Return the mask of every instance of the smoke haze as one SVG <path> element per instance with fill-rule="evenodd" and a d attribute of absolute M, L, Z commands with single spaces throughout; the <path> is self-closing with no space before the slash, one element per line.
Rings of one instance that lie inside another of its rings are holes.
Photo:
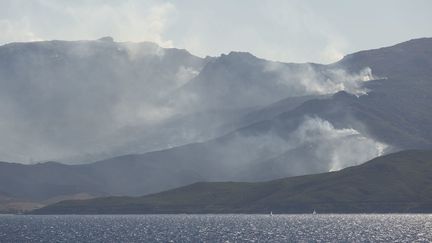
<path fill-rule="evenodd" d="M 30 162 L 51 160 L 62 161 L 88 161 L 130 153 L 141 153 L 204 140 L 223 134 L 219 127 L 238 118 L 257 107 L 263 107 L 286 97 L 308 95 L 331 94 L 343 89 L 356 94 L 365 91 L 360 84 L 373 78 L 371 69 L 367 68 L 352 74 L 340 69 L 329 69 L 324 66 L 305 64 L 286 64 L 267 61 L 246 53 L 232 53 L 215 58 L 200 59 L 183 50 L 162 48 L 152 43 L 117 43 L 107 37 L 96 41 L 65 42 L 61 41 L 12 44 L 1 47 L 1 102 L 0 111 L 4 118 L 0 126 L 3 139 L 0 151 L 1 159 L 7 161 Z"/>

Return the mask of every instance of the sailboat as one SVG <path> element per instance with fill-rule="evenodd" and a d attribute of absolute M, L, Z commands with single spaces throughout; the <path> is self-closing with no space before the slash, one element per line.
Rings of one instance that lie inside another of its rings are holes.
<path fill-rule="evenodd" d="M 312 214 L 315 215 L 318 213 L 315 211 L 315 208 Z"/>
<path fill-rule="evenodd" d="M 270 213 L 270 216 L 273 216 L 272 210 Z"/>

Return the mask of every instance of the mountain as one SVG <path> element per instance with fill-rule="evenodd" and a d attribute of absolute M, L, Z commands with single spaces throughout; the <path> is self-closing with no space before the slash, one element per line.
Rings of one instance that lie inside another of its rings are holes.
<path fill-rule="evenodd" d="M 430 63 L 430 39 L 419 39 L 391 47 L 351 54 L 339 62 L 331 65 L 285 63 L 268 61 L 243 52 L 233 52 L 216 57 L 199 58 L 184 50 L 172 48 L 162 48 L 153 43 L 115 42 L 110 36 L 99 40 L 83 41 L 46 41 L 27 43 L 11 43 L 0 47 L 0 112 L 5 115 L 0 130 L 3 136 L 0 142 L 0 159 L 4 161 L 15 161 L 25 163 L 32 163 L 40 161 L 57 161 L 71 163 L 86 163 L 126 154 L 143 153 L 216 138 L 240 128 L 290 110 L 305 101 L 330 95 L 343 90 L 357 95 L 366 93 L 364 86 L 373 86 L 383 82 L 365 81 L 380 78 L 401 77 L 418 80 L 420 74 L 426 78 Z M 389 90 L 396 82 L 386 84 L 384 89 Z M 400 86 L 397 91 L 406 89 Z"/>
<path fill-rule="evenodd" d="M 199 58 L 182 49 L 163 48 L 153 43 L 145 42 L 140 43 L 116 42 L 109 36 L 98 40 L 82 41 L 46 41 L 26 43 L 13 43 L 0 46 L 0 109 L 3 119 L 0 130 L 3 136 L 0 142 L 0 159 L 4 161 L 15 161 L 25 163 L 32 163 L 40 161 L 54 161 L 77 163 L 94 161 L 126 154 L 143 153 L 206 140 L 223 134 L 239 127 L 228 127 L 223 125 L 240 119 L 244 114 L 290 96 L 315 95 L 297 88 L 297 92 L 289 85 L 284 85 L 277 73 L 267 68 L 277 63 L 257 58 L 250 54 L 232 53 L 218 57 Z M 289 67 L 297 65 L 280 64 Z"/>
<path fill-rule="evenodd" d="M 83 195 L 90 197 L 113 195 L 141 195 L 147 192 L 155 192 L 206 179 L 197 174 L 193 169 L 168 167 L 166 164 L 158 164 L 146 163 L 140 160 L 140 156 L 133 155 L 129 155 L 113 159 L 90 164 L 78 165 L 67 165 L 54 162 L 43 163 L 32 165 L 28 165 L 0 162 L 0 195 L 7 196 L 7 200 L 0 200 L 0 204 L 11 203 L 22 203 L 45 204 L 68 198 L 72 198 Z M 150 153 L 148 158 L 152 158 Z"/>
<path fill-rule="evenodd" d="M 350 54 L 339 62 L 330 65 L 308 64 L 289 64 L 267 61 L 246 53 L 233 53 L 214 58 L 196 59 L 183 50 L 155 48 L 152 53 L 171 52 L 186 56 L 171 69 L 170 73 L 177 73 L 185 60 L 197 60 L 200 71 L 186 82 L 176 86 L 169 96 L 173 104 L 148 106 L 138 83 L 154 79 L 132 79 L 134 84 L 128 88 L 132 95 L 115 96 L 114 102 L 105 102 L 103 106 L 93 106 L 89 95 L 84 97 L 89 104 L 76 104 L 71 101 L 62 103 L 42 92 L 32 100 L 26 100 L 28 96 L 16 96 L 0 105 L 4 109 L 11 105 L 13 122 L 0 124 L 5 130 L 2 150 L 14 153 L 10 146 L 22 145 L 19 151 L 29 152 L 21 142 L 26 136 L 36 138 L 31 128 L 57 139 L 59 143 L 33 142 L 48 152 L 54 144 L 59 152 L 64 145 L 85 154 L 94 147 L 110 148 L 105 155 L 112 158 L 92 163 L 73 165 L 54 163 L 41 163 L 33 165 L 0 163 L 0 194 L 10 202 L 46 203 L 65 198 L 122 195 L 136 196 L 166 190 L 200 181 L 243 181 L 250 182 L 332 171 L 359 164 L 386 153 L 413 148 L 430 149 L 432 145 L 432 52 L 432 38 L 413 40 L 390 47 Z M 42 48 L 43 55 L 55 45 L 72 47 L 101 48 L 101 54 L 81 57 L 86 60 L 97 59 L 98 66 L 88 63 L 74 74 L 85 76 L 95 67 L 118 72 L 124 71 L 105 67 L 105 59 L 133 60 L 131 54 L 103 56 L 107 49 L 113 51 L 132 46 L 135 53 L 148 45 L 110 42 L 110 40 L 83 42 L 51 42 L 11 44 L 14 51 L 31 49 L 31 53 Z M 125 70 L 145 76 L 156 70 L 160 62 L 171 62 L 175 57 L 167 58 L 151 55 L 139 56 L 143 62 L 133 70 L 134 61 L 128 61 Z M 124 111 L 133 116 L 122 115 L 120 124 L 131 122 L 136 125 L 125 125 L 118 130 L 98 123 L 117 124 L 111 115 L 117 115 Z M 98 118 L 91 124 L 79 122 L 79 108 L 83 108 L 85 113 Z M 26 87 L 34 78 L 22 78 L 11 92 L 18 89 L 19 84 Z M 61 118 L 55 119 L 52 107 L 40 110 L 45 105 L 53 105 L 59 109 Z M 183 112 L 164 118 L 162 113 L 172 109 Z M 118 105 L 117 100 L 127 97 L 120 110 L 110 110 Z M 38 119 L 27 114 L 33 104 Z M 99 110 L 108 113 L 107 119 L 98 119 Z M 109 137 L 97 136 L 99 130 L 112 133 Z M 12 136 L 18 127 L 25 136 Z M 150 124 L 146 115 L 161 120 Z M 45 86 L 57 89 L 57 85 L 44 83 L 38 90 Z M 84 139 L 80 135 L 84 130 L 91 139 Z M 59 81 L 63 79 L 60 70 L 49 74 L 58 74 Z M 24 111 L 15 107 L 15 103 L 27 107 Z M 126 152 L 135 154 L 112 157 Z M 83 82 L 87 84 L 94 79 L 86 78 Z M 152 112 L 143 115 L 139 109 Z M 123 82 L 121 78 L 116 78 L 114 83 Z M 34 66 L 35 76 L 41 75 Z M 150 147 L 157 150 L 145 153 Z M 79 65 L 80 61 L 70 61 L 75 65 Z M 83 143 L 76 147 L 73 141 Z M 72 57 L 79 59 L 74 50 Z M 36 61 L 28 61 L 31 65 L 36 65 Z M 106 142 L 116 144 L 105 147 Z M 135 120 L 141 113 L 138 125 Z M 257 90 L 264 90 L 261 97 Z M 81 150 L 88 143 L 90 148 Z M 118 85 L 113 91 L 121 91 Z M 3 51 L 11 47 L 2 46 Z M 75 114 L 77 118 L 67 119 Z"/>
<path fill-rule="evenodd" d="M 219 182 L 201 182 L 159 193 L 141 197 L 113 197 L 84 200 L 72 200 L 60 202 L 31 212 L 33 214 L 105 214 L 156 213 L 270 213 L 310 213 L 314 210 L 320 213 L 398 213 L 416 212 L 427 213 L 432 212 L 432 151 L 409 150 L 379 157 L 361 165 L 351 167 L 335 172 L 295 177 L 257 183 Z"/>
<path fill-rule="evenodd" d="M 432 83 L 432 38 L 423 38 L 402 43 L 394 46 L 351 54 L 347 56 L 339 62 L 326 66 L 314 65 L 314 72 L 333 73 L 344 76 L 347 80 L 354 79 L 356 75 L 364 78 L 372 77 L 370 81 L 362 83 L 357 89 L 357 93 L 352 90 L 340 91 L 331 96 L 303 100 L 296 104 L 295 98 L 288 98 L 293 106 L 286 104 L 280 106 L 273 104 L 266 108 L 254 111 L 243 117 L 243 127 L 217 139 L 196 146 L 192 145 L 181 154 L 182 147 L 174 151 L 166 150 L 166 154 L 175 153 L 179 161 L 192 161 L 193 157 L 188 158 L 189 154 L 194 154 L 199 151 L 201 163 L 212 164 L 220 164 L 208 178 L 212 180 L 243 180 L 247 181 L 266 180 L 283 177 L 331 171 L 358 164 L 382 154 L 400 150 L 417 148 L 428 149 L 432 147 Z M 217 176 L 220 167 L 227 168 L 218 179 Z M 250 123 L 245 122 L 261 116 L 261 118 Z"/>
<path fill-rule="evenodd" d="M 432 52 L 432 43 L 431 38 L 419 38 L 400 43 L 393 46 L 376 49 L 362 51 L 347 55 L 340 61 L 332 65 L 335 66 L 342 66 L 350 70 L 357 70 L 364 67 L 366 65 L 371 68 L 376 75 L 383 77 L 387 77 L 397 79 L 405 79 L 407 78 L 416 80 L 429 79 L 432 71 L 429 68 L 432 64 L 431 56 Z"/>
<path fill-rule="evenodd" d="M 110 36 L 98 40 L 82 41 L 46 41 L 26 43 L 13 43 L 0 46 L 0 112 L 5 115 L 0 130 L 3 135 L 0 145 L 0 158 L 5 161 L 14 161 L 26 163 L 51 160 L 72 163 L 94 161 L 126 154 L 143 153 L 215 138 L 244 126 L 257 122 L 251 117 L 272 118 L 263 114 L 258 116 L 245 115 L 251 112 L 255 114 L 282 99 L 292 109 L 303 101 L 323 96 L 328 96 L 343 90 L 356 94 L 364 94 L 363 81 L 374 79 L 375 73 L 387 77 L 386 72 L 381 70 L 388 65 L 376 60 L 391 60 L 427 56 L 427 40 L 417 40 L 402 49 L 412 54 L 402 53 L 399 58 L 400 47 L 391 47 L 386 53 L 372 54 L 355 54 L 334 65 L 282 63 L 265 60 L 243 52 L 232 52 L 216 57 L 199 58 L 184 50 L 172 48 L 162 48 L 153 43 L 145 42 L 141 43 L 115 42 Z M 413 72 L 428 68 L 428 64 L 418 60 L 421 66 L 406 71 Z M 417 65 L 413 62 L 400 64 L 409 66 Z"/>

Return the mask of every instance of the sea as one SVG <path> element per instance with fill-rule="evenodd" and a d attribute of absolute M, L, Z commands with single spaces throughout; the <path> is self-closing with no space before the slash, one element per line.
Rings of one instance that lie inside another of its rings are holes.
<path fill-rule="evenodd" d="M 432 242 L 432 215 L 422 214 L 417 215 L 411 214 L 337 214 L 261 215 L 239 214 L 215 215 L 188 215 L 69 215 L 49 216 L 17 215 L 0 215 L 0 242 Z"/>

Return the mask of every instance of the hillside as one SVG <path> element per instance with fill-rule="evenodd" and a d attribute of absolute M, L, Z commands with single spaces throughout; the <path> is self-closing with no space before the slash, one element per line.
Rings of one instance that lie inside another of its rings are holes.
<path fill-rule="evenodd" d="M 100 198 L 88 200 L 64 201 L 33 211 L 32 214 L 106 214 L 153 213 L 270 213 L 311 213 L 314 209 L 321 213 L 355 213 L 422 212 L 432 212 L 432 151 L 411 150 L 391 154 L 374 159 L 362 165 L 347 168 L 340 171 L 313 175 L 294 177 L 258 183 L 244 183 L 228 182 L 206 183 L 202 182 L 156 194 L 136 198 L 130 197 L 118 197 Z"/>

